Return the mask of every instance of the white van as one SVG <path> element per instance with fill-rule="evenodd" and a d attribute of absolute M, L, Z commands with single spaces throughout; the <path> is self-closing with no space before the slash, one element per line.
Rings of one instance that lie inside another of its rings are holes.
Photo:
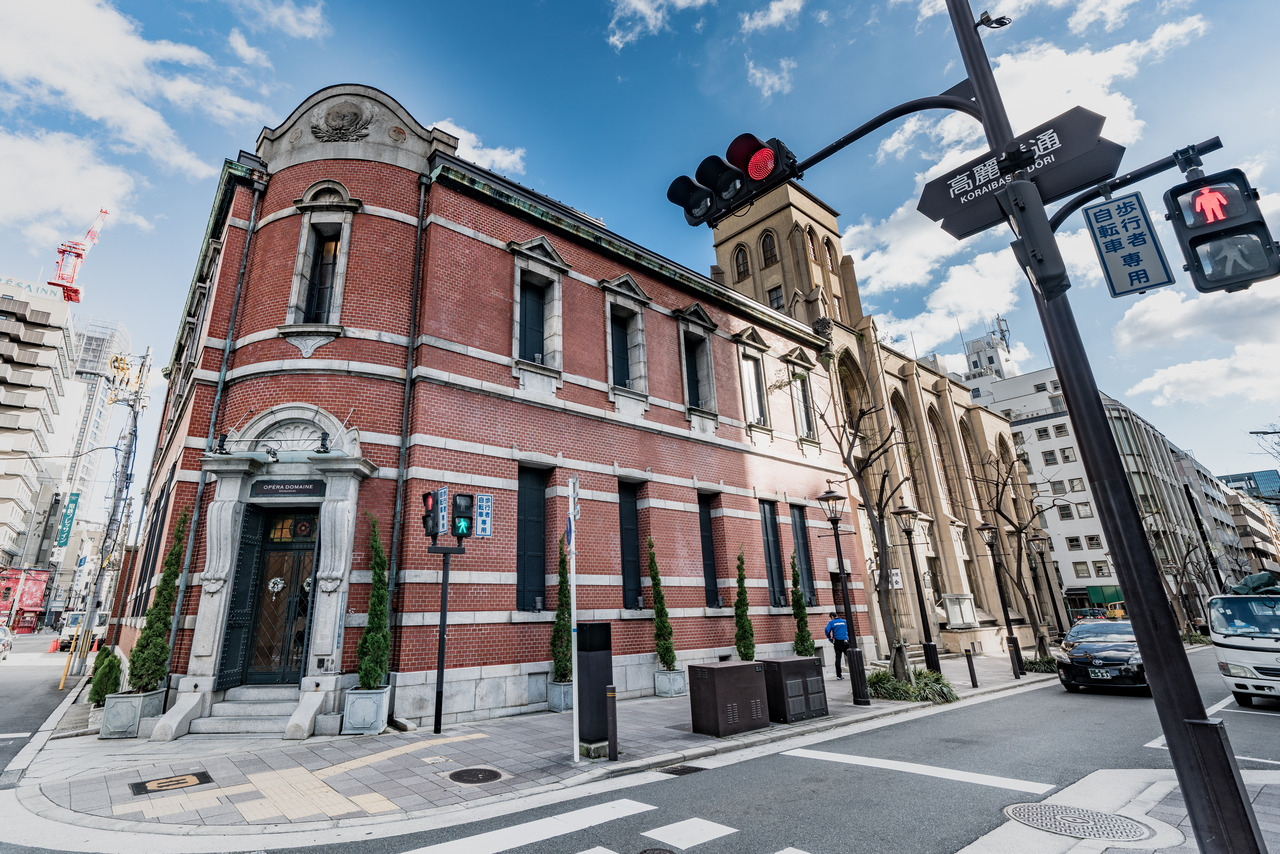
<path fill-rule="evenodd" d="M 85 615 L 83 611 L 64 612 L 62 619 L 63 623 L 59 640 L 59 650 L 65 651 L 70 649 L 81 622 Z M 100 641 L 105 637 L 108 619 L 108 615 L 100 610 L 97 615 L 97 625 L 94 629 L 91 642 L 95 640 Z"/>
<path fill-rule="evenodd" d="M 1236 702 L 1242 706 L 1252 705 L 1255 697 L 1280 699 L 1280 595 L 1222 595 L 1209 599 L 1209 620 L 1210 636 L 1216 651 L 1219 669 Z"/>

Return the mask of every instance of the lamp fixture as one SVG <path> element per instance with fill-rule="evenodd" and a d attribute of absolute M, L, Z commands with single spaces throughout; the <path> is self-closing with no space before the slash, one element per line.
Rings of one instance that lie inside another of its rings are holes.
<path fill-rule="evenodd" d="M 897 519 L 904 533 L 914 531 L 917 518 L 921 515 L 919 510 L 905 503 L 905 500 L 898 508 L 890 511 Z"/>
<path fill-rule="evenodd" d="M 1013 21 L 1007 16 L 1000 16 L 993 18 L 988 11 L 984 11 L 975 25 L 975 30 L 980 26 L 992 29 L 998 29 L 1009 25 Z"/>
<path fill-rule="evenodd" d="M 833 481 L 827 480 L 828 490 L 814 498 L 822 508 L 829 522 L 836 524 L 843 518 L 846 496 L 835 490 L 832 486 Z"/>
<path fill-rule="evenodd" d="M 989 548 L 995 548 L 998 531 L 998 528 L 990 523 L 991 522 L 985 522 L 976 528 Z"/>

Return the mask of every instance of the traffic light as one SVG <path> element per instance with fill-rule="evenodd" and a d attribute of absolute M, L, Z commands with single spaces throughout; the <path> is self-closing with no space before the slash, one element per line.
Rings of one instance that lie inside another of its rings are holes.
<path fill-rule="evenodd" d="M 438 528 L 438 497 L 436 491 L 423 492 L 422 499 L 425 512 L 422 518 L 423 527 L 427 537 L 434 538 L 441 533 Z"/>
<path fill-rule="evenodd" d="M 1034 287 L 1039 289 L 1044 299 L 1048 300 L 1063 294 L 1070 286 L 1064 261 L 1058 248 L 1054 234 L 1035 184 L 1026 180 L 1013 180 L 996 193 L 998 200 L 1017 239 L 1011 243 L 1015 256 Z"/>
<path fill-rule="evenodd" d="M 455 493 L 452 498 L 452 510 L 451 521 L 452 535 L 461 538 L 473 536 L 475 513 L 475 500 L 473 494 Z"/>
<path fill-rule="evenodd" d="M 777 138 L 764 142 L 752 134 L 744 133 L 735 138 L 728 148 L 724 157 L 713 155 L 703 159 L 692 178 L 682 174 L 672 182 L 667 191 L 667 199 L 682 208 L 689 225 L 714 224 L 787 180 L 801 177 L 794 154 Z"/>
<path fill-rule="evenodd" d="M 1164 196 L 1168 214 L 1183 252 L 1194 286 L 1201 292 L 1242 290 L 1256 281 L 1280 275 L 1280 255 L 1257 203 L 1258 194 L 1240 169 L 1231 169 L 1194 179 L 1171 189 Z"/>

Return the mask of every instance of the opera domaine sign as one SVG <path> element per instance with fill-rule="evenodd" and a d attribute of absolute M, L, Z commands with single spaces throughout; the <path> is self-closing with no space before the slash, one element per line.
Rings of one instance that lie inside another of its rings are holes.
<path fill-rule="evenodd" d="M 252 484 L 251 491 L 252 497 L 291 498 L 300 497 L 325 497 L 325 481 L 320 479 L 291 479 L 289 480 L 259 480 Z"/>

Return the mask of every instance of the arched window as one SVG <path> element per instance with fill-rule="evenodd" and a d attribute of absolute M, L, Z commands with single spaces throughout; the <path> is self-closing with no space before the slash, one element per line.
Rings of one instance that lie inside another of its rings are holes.
<path fill-rule="evenodd" d="M 953 506 L 953 488 L 950 473 L 950 462 L 941 438 L 942 434 L 942 426 L 936 412 L 930 408 L 927 420 L 927 427 L 930 441 L 939 470 L 939 480 L 941 488 L 940 498 L 944 511 L 952 515 L 956 515 Z"/>
<path fill-rule="evenodd" d="M 775 235 L 770 231 L 766 231 L 761 240 L 761 248 L 763 260 L 763 267 L 770 267 L 778 262 L 778 258 Z"/>
<path fill-rule="evenodd" d="M 901 397 L 896 394 L 892 397 L 890 409 L 892 422 L 896 430 L 894 440 L 901 445 L 908 469 L 909 481 L 902 489 L 903 500 L 921 510 L 926 510 L 921 505 L 925 490 L 923 482 L 919 476 L 917 462 L 918 450 L 911 427 L 911 422 L 905 403 Z"/>
<path fill-rule="evenodd" d="M 806 234 L 809 256 L 812 261 L 817 262 L 816 242 L 812 230 L 808 230 Z"/>
<path fill-rule="evenodd" d="M 828 261 L 829 270 L 834 273 L 838 272 L 838 261 L 836 252 L 833 245 L 830 240 L 826 240 L 825 243 Z"/>
<path fill-rule="evenodd" d="M 745 247 L 738 247 L 734 252 L 735 281 L 740 282 L 747 278 L 750 272 L 748 257 Z"/>

